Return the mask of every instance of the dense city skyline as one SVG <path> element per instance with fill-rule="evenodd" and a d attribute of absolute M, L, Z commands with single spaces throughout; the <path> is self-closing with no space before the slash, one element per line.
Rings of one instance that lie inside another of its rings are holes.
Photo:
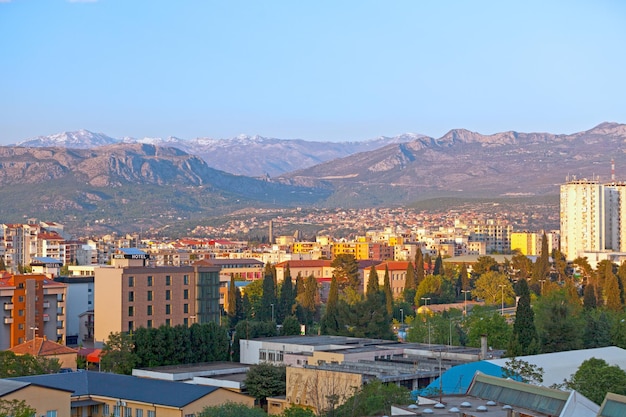
<path fill-rule="evenodd" d="M 620 51 L 626 37 L 623 21 L 626 8 L 617 2 L 526 2 L 522 4 L 441 2 L 400 2 L 392 5 L 373 2 L 311 3 L 226 3 L 186 2 L 58 1 L 37 3 L 7 0 L 0 2 L 0 45 L 5 59 L 0 74 L 5 81 L 0 98 L 2 144 L 12 143 L 32 137 L 83 128 L 120 137 L 170 136 L 227 138 L 242 134 L 314 140 L 360 140 L 411 132 L 439 137 L 452 128 L 465 128 L 487 134 L 502 131 L 572 133 L 605 121 L 623 122 L 626 92 L 620 69 L 626 65 Z"/>

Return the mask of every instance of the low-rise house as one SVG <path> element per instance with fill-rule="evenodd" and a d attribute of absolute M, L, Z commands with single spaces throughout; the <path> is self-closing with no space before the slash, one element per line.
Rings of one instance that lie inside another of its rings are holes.
<path fill-rule="evenodd" d="M 49 359 L 57 359 L 62 369 L 69 369 L 76 370 L 77 366 L 77 357 L 78 351 L 61 344 L 47 340 L 46 338 L 38 337 L 8 349 L 17 355 L 24 355 L 29 354 L 33 356 L 46 358 Z"/>
<path fill-rule="evenodd" d="M 6 379 L 0 379 L 0 400 L 11 402 L 12 401 L 23 401 L 29 406 L 36 410 L 35 416 L 58 417 L 70 417 L 70 403 L 71 391 L 66 389 L 41 386 L 31 382 L 23 381 L 17 381 Z"/>
<path fill-rule="evenodd" d="M 20 377 L 11 380 L 52 389 L 71 391 L 71 416 L 107 417 L 114 416 L 127 417 L 131 416 L 148 417 L 180 417 L 198 414 L 206 407 L 219 405 L 229 402 L 242 403 L 253 407 L 254 398 L 219 387 L 189 384 L 107 373 L 81 371 L 76 372 Z M 68 412 L 66 415 L 56 417 L 70 417 Z"/>

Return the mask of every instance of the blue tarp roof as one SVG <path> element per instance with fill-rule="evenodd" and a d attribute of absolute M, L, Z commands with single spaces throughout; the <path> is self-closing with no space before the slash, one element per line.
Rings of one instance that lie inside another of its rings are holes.
<path fill-rule="evenodd" d="M 119 248 L 118 250 L 124 254 L 129 255 L 146 255 L 146 252 L 136 248 Z"/>
<path fill-rule="evenodd" d="M 486 361 L 478 361 L 452 367 L 441 375 L 441 387 L 443 395 L 465 394 L 476 372 L 479 371 L 484 374 L 499 377 L 503 376 L 501 367 Z M 414 396 L 421 395 L 425 395 L 435 393 L 439 393 L 440 385 L 440 378 L 437 378 L 425 388 L 411 392 Z"/>

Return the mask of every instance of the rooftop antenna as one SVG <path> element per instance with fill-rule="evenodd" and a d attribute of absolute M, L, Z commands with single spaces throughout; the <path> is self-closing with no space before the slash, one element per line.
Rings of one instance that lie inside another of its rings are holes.
<path fill-rule="evenodd" d="M 611 182 L 614 183 L 615 183 L 615 166 L 614 159 L 611 159 Z"/>

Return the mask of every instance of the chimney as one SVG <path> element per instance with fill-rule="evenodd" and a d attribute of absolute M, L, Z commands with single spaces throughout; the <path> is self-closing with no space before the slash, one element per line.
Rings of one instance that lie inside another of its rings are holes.
<path fill-rule="evenodd" d="M 488 347 L 487 336 L 488 335 L 485 334 L 481 335 L 481 347 L 480 356 L 481 360 L 485 360 L 487 357 Z"/>

